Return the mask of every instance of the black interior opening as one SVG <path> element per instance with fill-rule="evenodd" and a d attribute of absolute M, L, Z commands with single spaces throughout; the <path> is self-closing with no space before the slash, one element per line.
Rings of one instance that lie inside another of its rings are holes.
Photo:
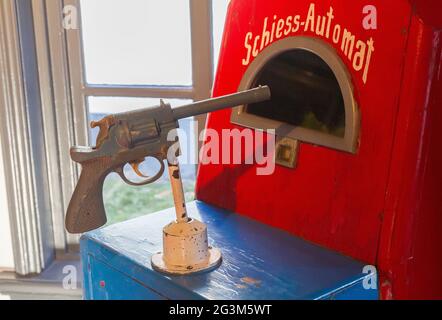
<path fill-rule="evenodd" d="M 246 112 L 262 117 L 275 120 L 289 124 L 314 130 L 340 137 L 344 137 L 345 131 L 345 111 L 343 97 L 337 80 L 333 72 L 326 62 L 312 52 L 302 49 L 294 49 L 280 54 L 267 63 L 255 79 L 253 86 L 260 85 L 267 85 L 271 88 L 272 99 L 264 102 L 252 104 L 246 107 Z"/>

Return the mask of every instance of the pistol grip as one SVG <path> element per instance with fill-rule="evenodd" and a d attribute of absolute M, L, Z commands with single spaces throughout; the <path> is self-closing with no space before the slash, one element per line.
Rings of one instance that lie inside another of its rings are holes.
<path fill-rule="evenodd" d="M 108 158 L 96 158 L 81 163 L 82 169 L 80 177 L 69 204 L 67 211 L 65 223 L 67 230 L 71 233 L 80 233 L 92 230 L 102 226 L 107 222 L 102 195 L 104 181 L 107 175 L 111 171 L 110 164 L 111 160 Z"/>

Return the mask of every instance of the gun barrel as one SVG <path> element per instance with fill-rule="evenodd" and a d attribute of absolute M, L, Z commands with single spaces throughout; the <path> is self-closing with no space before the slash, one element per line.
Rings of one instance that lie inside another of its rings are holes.
<path fill-rule="evenodd" d="M 176 120 L 202 114 L 240 105 L 255 103 L 265 101 L 271 98 L 270 90 L 268 86 L 260 86 L 260 87 L 216 98 L 201 101 L 187 105 L 176 107 L 172 109 L 173 115 Z"/>

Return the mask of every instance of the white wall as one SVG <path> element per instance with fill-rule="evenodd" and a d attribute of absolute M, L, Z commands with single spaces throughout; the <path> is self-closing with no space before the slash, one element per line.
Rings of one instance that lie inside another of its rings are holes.
<path fill-rule="evenodd" d="M 0 141 L 0 269 L 14 269 L 14 265 L 12 247 L 12 242 L 10 230 L 9 215 L 8 208 L 6 200 L 6 186 L 4 178 L 4 169 L 3 164 L 1 140 Z"/>

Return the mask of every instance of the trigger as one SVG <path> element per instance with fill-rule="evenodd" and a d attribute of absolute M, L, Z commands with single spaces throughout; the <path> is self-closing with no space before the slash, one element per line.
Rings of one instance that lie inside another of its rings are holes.
<path fill-rule="evenodd" d="M 144 159 L 140 161 L 136 161 L 131 163 L 130 164 L 134 172 L 140 177 L 148 178 L 150 177 L 145 175 L 140 171 L 139 166 L 144 160 Z"/>

